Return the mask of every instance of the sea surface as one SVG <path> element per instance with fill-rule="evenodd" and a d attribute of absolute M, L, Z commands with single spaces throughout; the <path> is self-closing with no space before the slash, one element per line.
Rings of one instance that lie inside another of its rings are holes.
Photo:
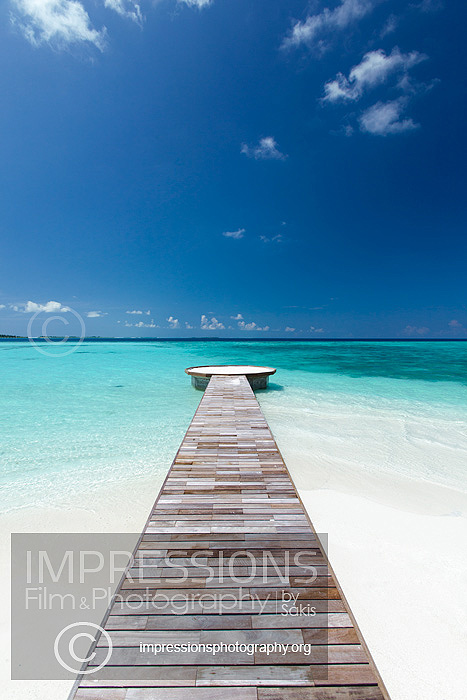
<path fill-rule="evenodd" d="M 67 507 L 76 497 L 104 486 L 126 487 L 151 475 L 162 479 L 170 465 L 202 394 L 192 388 L 184 369 L 189 366 L 207 364 L 259 364 L 277 367 L 269 389 L 256 395 L 300 487 L 345 489 L 371 483 L 374 494 L 376 484 L 396 480 L 401 485 L 429 484 L 460 492 L 466 490 L 467 456 L 467 342 L 157 341 L 86 340 L 64 356 L 62 347 L 39 341 L 36 347 L 28 341 L 0 340 L 0 512 L 6 512 L 29 507 Z"/>

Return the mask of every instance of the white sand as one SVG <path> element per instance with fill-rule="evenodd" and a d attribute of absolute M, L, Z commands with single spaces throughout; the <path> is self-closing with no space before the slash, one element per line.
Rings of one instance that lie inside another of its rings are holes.
<path fill-rule="evenodd" d="M 143 528 L 150 510 L 156 498 L 163 479 L 157 481 L 153 478 L 126 485 L 119 483 L 119 490 L 113 489 L 100 490 L 91 494 L 83 494 L 83 499 L 78 508 L 63 510 L 23 510 L 7 515 L 0 516 L 0 530 L 2 534 L 0 542 L 0 564 L 3 574 L 0 579 L 2 600 L 10 600 L 10 532 L 92 532 L 139 533 Z M 74 683 L 63 681 L 11 681 L 10 676 L 10 620 L 9 609 L 4 604 L 0 611 L 0 639 L 3 652 L 1 657 L 0 678 L 2 689 L 1 697 L 10 700 L 66 700 Z"/>
<path fill-rule="evenodd" d="M 305 504 L 318 531 L 329 533 L 330 560 L 389 692 L 393 700 L 458 700 L 466 695 L 463 674 L 467 652 L 465 597 L 467 574 L 464 553 L 467 540 L 467 522 L 465 517 L 453 515 L 429 515 L 397 509 L 357 495 L 327 489 L 311 490 L 299 489 Z M 131 489 L 122 484 L 115 490 L 100 491 L 83 497 L 83 502 L 68 510 L 23 511 L 1 518 L 2 538 L 0 551 L 2 571 L 9 571 L 9 532 L 140 532 L 161 484 L 152 479 L 132 484 Z M 8 653 L 2 653 L 2 685 L 9 700 L 65 700 L 72 683 L 9 681 Z M 9 621 L 6 608 L 1 609 L 0 632 L 4 651 L 9 647 Z M 289 463 L 298 481 L 303 482 L 303 467 Z M 2 577 L 3 599 L 9 586 L 9 573 Z M 465 505 L 465 496 L 456 492 L 455 503 Z M 435 503 L 437 486 L 431 495 Z M 384 501 L 391 496 L 386 490 Z"/>
<path fill-rule="evenodd" d="M 467 565 L 465 558 L 467 539 L 467 521 L 464 517 L 448 516 L 430 516 L 404 512 L 356 496 L 325 490 L 301 491 L 302 498 L 318 531 L 329 533 L 329 553 L 330 561 L 392 700 L 458 700 L 466 695 L 465 671 L 467 655 Z"/>

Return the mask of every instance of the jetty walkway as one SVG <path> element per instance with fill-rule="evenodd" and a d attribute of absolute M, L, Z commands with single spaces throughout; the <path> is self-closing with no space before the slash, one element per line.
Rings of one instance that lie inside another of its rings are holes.
<path fill-rule="evenodd" d="M 213 375 L 167 476 L 136 549 L 131 567 L 103 624 L 113 644 L 110 659 L 98 672 L 79 677 L 73 697 L 77 700 L 321 700 L 382 700 L 388 697 L 332 571 L 246 376 Z M 87 671 L 103 662 L 109 646 L 104 634 L 100 636 Z"/>

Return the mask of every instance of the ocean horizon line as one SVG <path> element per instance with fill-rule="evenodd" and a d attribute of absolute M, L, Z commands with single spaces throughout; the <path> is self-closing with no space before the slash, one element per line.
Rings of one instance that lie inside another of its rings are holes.
<path fill-rule="evenodd" d="M 111 341 L 122 342 L 147 341 L 162 342 L 280 342 L 312 342 L 316 343 L 329 342 L 398 342 L 402 343 L 413 342 L 421 343 L 426 342 L 467 342 L 467 338 L 428 337 L 424 338 L 364 337 L 351 338 L 339 337 L 306 338 L 286 337 L 262 337 L 258 336 L 248 337 L 195 336 L 171 337 L 145 336 L 130 336 L 126 337 L 116 336 L 77 336 L 73 335 L 67 336 L 24 336 L 0 335 L 0 341 L 21 341 L 30 340 L 47 342 L 51 340 L 80 340 L 90 342 L 107 342 Z"/>

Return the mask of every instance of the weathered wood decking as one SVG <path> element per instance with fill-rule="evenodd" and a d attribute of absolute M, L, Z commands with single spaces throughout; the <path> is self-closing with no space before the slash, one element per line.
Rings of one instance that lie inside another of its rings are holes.
<path fill-rule="evenodd" d="M 95 674 L 82 677 L 75 700 L 215 700 L 233 698 L 240 700 L 381 700 L 387 696 L 350 615 L 275 442 L 246 377 L 213 376 L 169 472 L 138 545 L 132 574 L 138 575 L 138 566 L 144 566 L 143 578 L 125 580 L 118 591 L 124 600 L 115 602 L 104 625 L 111 637 L 113 649 L 109 663 Z M 183 653 L 167 650 L 156 653 L 140 651 L 140 643 L 234 644 L 239 643 L 237 650 L 220 650 L 216 655 L 201 647 Z M 240 644 L 290 644 L 289 648 L 270 652 L 259 646 L 251 653 Z M 101 635 L 92 664 L 100 664 L 106 652 L 106 641 Z M 263 560 L 263 552 L 270 552 L 269 559 Z M 140 595 L 145 602 L 135 607 Z M 297 597 L 294 610 L 291 596 Z M 301 605 L 304 614 L 295 614 Z M 253 579 L 241 584 L 251 574 Z"/>

